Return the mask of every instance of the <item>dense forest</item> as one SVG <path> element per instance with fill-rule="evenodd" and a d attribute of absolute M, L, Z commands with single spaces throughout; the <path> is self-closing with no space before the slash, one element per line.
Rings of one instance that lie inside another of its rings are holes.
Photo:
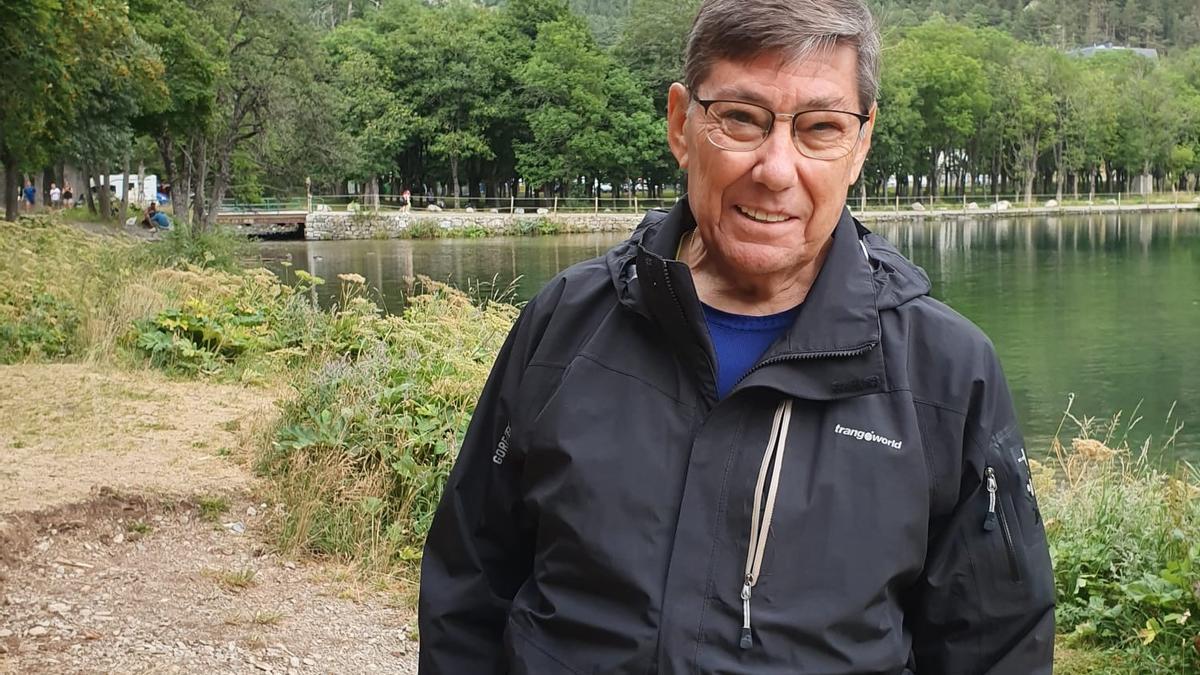
<path fill-rule="evenodd" d="M 1189 0 L 867 0 L 885 27 L 894 28 L 918 25 L 937 15 L 973 27 L 992 27 L 1008 32 L 1018 39 L 1061 49 L 1108 42 L 1129 46 L 1155 48 L 1186 48 L 1200 43 L 1200 3 Z M 609 36 L 619 35 L 611 27 L 620 27 L 630 14 L 633 3 L 628 0 L 571 0 L 570 7 L 598 27 L 597 34 L 601 44 L 608 44 Z"/>
<path fill-rule="evenodd" d="M 14 77 L 0 78 L 0 148 L 9 218 L 21 176 L 46 184 L 70 165 L 97 179 L 141 164 L 172 186 L 175 212 L 204 224 L 221 203 L 303 194 L 308 180 L 317 194 L 344 194 L 352 181 L 371 197 L 410 189 L 473 202 L 520 193 L 531 196 L 589 196 L 602 183 L 618 194 L 635 184 L 650 198 L 681 180 L 664 140 L 665 88 L 679 76 L 684 41 L 697 0 L 512 0 L 474 3 L 407 0 L 30 0 L 8 7 L 0 35 L 0 62 Z M 881 0 L 875 6 L 884 27 L 885 59 L 874 147 L 859 189 L 872 196 L 886 195 L 891 185 L 905 198 L 972 193 L 996 195 L 1194 189 L 1200 170 L 1200 6 L 1192 0 L 1034 0 L 1028 4 L 1009 0 Z M 1100 42 L 1158 50 L 1149 56 L 1115 48 L 1086 58 L 1071 50 Z"/>

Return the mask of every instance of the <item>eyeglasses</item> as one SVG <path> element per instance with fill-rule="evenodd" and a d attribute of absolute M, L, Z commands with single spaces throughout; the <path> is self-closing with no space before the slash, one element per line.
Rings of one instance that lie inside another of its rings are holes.
<path fill-rule="evenodd" d="M 843 158 L 852 151 L 864 133 L 865 125 L 870 119 L 869 115 L 837 110 L 810 110 L 793 113 L 777 113 L 765 107 L 740 101 L 699 99 L 693 92 L 692 97 L 704 109 L 708 141 L 718 148 L 738 152 L 752 151 L 761 146 L 773 129 L 776 120 L 790 118 L 793 143 L 801 154 L 812 159 L 829 161 Z"/>

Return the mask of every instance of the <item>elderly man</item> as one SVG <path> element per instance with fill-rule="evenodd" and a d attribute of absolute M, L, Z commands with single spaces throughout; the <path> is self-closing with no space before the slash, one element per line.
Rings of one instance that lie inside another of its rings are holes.
<path fill-rule="evenodd" d="M 850 216 L 844 203 L 868 153 L 876 111 L 879 35 L 862 0 L 708 0 L 699 11 L 688 42 L 684 81 L 669 92 L 669 145 L 687 175 L 687 197 L 668 213 L 651 213 L 628 241 L 557 276 L 526 308 L 497 359 L 425 546 L 420 605 L 421 672 L 432 674 L 529 673 L 877 673 L 1014 674 L 1051 672 L 1054 592 L 1047 544 L 1010 398 L 993 346 L 976 327 L 930 296 L 927 276 Z"/>

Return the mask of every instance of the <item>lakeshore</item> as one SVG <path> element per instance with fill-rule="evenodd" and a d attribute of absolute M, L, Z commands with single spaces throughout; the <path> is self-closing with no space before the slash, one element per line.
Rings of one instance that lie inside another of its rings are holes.
<path fill-rule="evenodd" d="M 289 231 L 311 241 L 379 239 L 397 239 L 476 238 L 494 236 L 513 236 L 632 231 L 644 217 L 644 212 L 620 213 L 598 209 L 592 212 L 558 211 L 548 208 L 539 208 L 524 212 L 513 212 L 464 210 L 362 211 L 316 211 L 305 215 L 303 225 L 271 224 L 271 212 L 244 211 L 246 225 L 238 226 L 244 233 L 280 235 Z M 940 204 L 932 207 L 910 205 L 901 209 L 877 209 L 857 211 L 853 203 L 848 203 L 852 213 L 863 223 L 981 219 L 1179 212 L 1200 211 L 1200 200 L 1176 203 L 1097 204 L 1019 207 L 1014 206 L 969 208 L 950 208 Z M 279 212 L 290 224 L 297 220 L 293 212 Z"/>

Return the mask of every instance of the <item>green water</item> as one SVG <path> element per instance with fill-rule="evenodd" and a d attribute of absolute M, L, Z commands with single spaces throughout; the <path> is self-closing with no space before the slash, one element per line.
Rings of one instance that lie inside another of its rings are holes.
<path fill-rule="evenodd" d="M 1166 455 L 1200 461 L 1200 212 L 881 224 L 873 227 L 929 273 L 936 296 L 978 324 L 994 340 L 1002 359 L 1030 447 L 1047 451 L 1071 392 L 1075 394 L 1074 415 L 1105 417 L 1124 410 L 1120 439 L 1135 407 L 1142 403 L 1129 438 L 1138 444 L 1149 435 L 1156 455 L 1178 420 L 1187 423 Z M 544 237 L 420 241 L 266 242 L 260 248 L 267 266 L 280 271 L 282 259 L 328 280 L 323 300 L 330 301 L 336 292 L 336 273 L 355 272 L 364 276 L 392 311 L 401 305 L 408 275 L 422 274 L 466 288 L 483 281 L 485 294 L 493 280 L 502 287 L 514 281 L 517 299 L 527 299 L 563 267 L 604 252 L 623 235 L 561 235 Z"/>

